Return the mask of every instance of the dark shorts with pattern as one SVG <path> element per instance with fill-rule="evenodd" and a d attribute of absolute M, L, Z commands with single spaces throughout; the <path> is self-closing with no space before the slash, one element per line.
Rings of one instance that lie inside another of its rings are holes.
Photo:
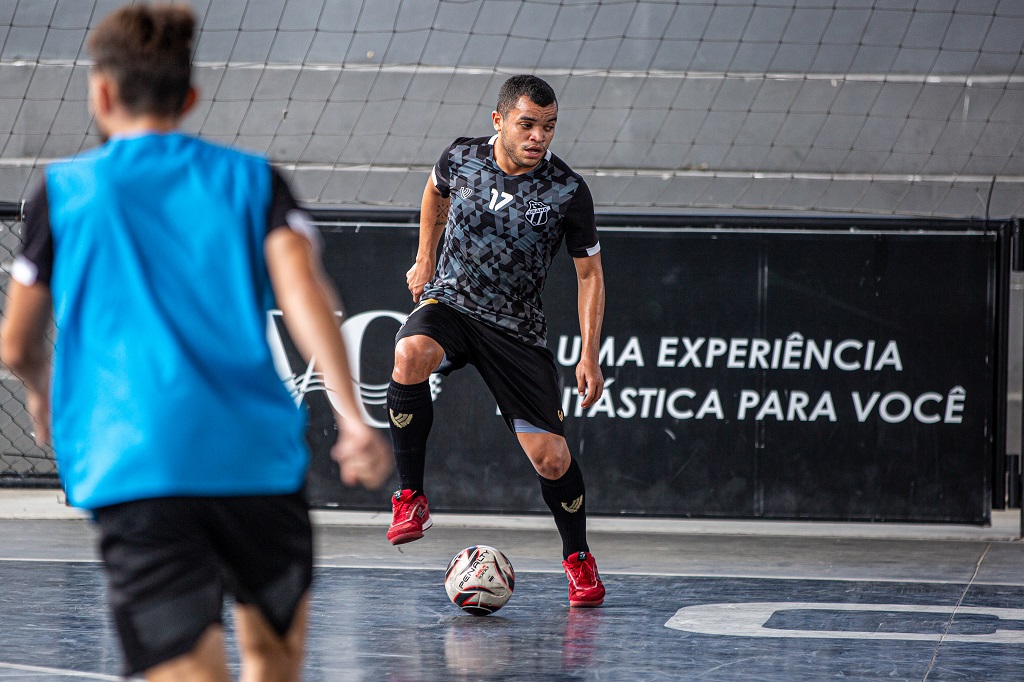
<path fill-rule="evenodd" d="M 445 357 L 437 372 L 445 376 L 469 364 L 476 368 L 494 397 L 506 423 L 514 431 L 513 420 L 519 419 L 547 432 L 564 435 L 560 397 L 559 379 L 554 357 L 547 347 L 527 344 L 500 330 L 442 303 L 427 299 L 415 308 L 397 335 L 396 341 L 408 336 L 423 335 L 432 338 L 444 349 Z"/>
<path fill-rule="evenodd" d="M 139 500 L 97 509 L 94 514 L 100 529 L 100 547 L 109 583 L 109 598 L 125 658 L 125 676 L 131 676 L 191 651 L 209 626 L 220 623 L 225 592 L 233 595 L 238 603 L 256 606 L 279 636 L 290 630 L 296 610 L 311 584 L 313 547 L 308 505 L 302 492 L 288 495 L 224 497 L 173 497 Z"/>

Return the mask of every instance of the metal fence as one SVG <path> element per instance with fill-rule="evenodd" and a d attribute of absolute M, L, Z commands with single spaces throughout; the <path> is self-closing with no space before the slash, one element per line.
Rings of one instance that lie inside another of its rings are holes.
<path fill-rule="evenodd" d="M 32 486 L 53 487 L 58 486 L 57 470 L 52 449 L 36 446 L 32 434 L 32 422 L 25 408 L 24 395 L 20 382 L 4 368 L 0 368 L 0 486 L 28 487 Z M 12 257 L 20 243 L 20 224 L 8 218 L 0 219 L 0 262 L 4 263 L 0 277 L 0 309 L 6 309 L 6 293 Z"/>

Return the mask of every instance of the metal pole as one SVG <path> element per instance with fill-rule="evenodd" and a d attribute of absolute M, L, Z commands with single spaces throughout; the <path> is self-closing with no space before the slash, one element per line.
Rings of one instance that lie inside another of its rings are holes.
<path fill-rule="evenodd" d="M 1024 459 L 1024 401 L 1022 401 L 1021 438 L 1021 453 L 1015 460 L 1015 469 L 1009 470 L 1008 482 L 1016 487 L 1015 494 L 1020 510 L 1019 538 L 1024 539 L 1024 487 L 1024 467 L 1022 463 Z M 1010 226 L 1011 262 L 1011 273 L 1024 271 L 1024 236 L 1020 219 L 1013 219 Z M 1024 353 L 1024 343 L 1022 343 L 1021 352 Z"/>
<path fill-rule="evenodd" d="M 1024 467 L 1022 463 L 1024 459 L 1024 400 L 1022 400 L 1021 441 L 1021 455 L 1017 460 L 1018 467 L 1016 472 L 1011 471 L 1011 478 L 1017 487 L 1017 496 L 1021 512 L 1020 517 L 1019 537 L 1024 539 L 1024 498 Z M 1011 225 L 1011 271 L 1024 271 L 1024 236 L 1020 219 L 1014 218 Z M 1024 343 L 1020 351 L 1024 354 Z"/>

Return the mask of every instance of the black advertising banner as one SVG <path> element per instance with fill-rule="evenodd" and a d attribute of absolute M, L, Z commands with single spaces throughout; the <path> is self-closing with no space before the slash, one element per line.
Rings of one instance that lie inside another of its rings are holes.
<path fill-rule="evenodd" d="M 678 228 L 674 229 L 602 229 L 601 240 L 608 296 L 600 359 L 607 387 L 601 401 L 584 412 L 575 393 L 574 370 L 580 351 L 575 272 L 564 249 L 555 260 L 544 297 L 551 349 L 561 372 L 567 439 L 585 474 L 591 513 L 738 518 L 984 522 L 990 518 L 994 406 L 996 235 L 977 231 L 868 231 Z M 483 383 L 471 367 L 431 381 L 435 418 L 428 448 L 426 488 L 436 511 L 547 513 L 531 466 L 505 425 Z M 325 227 L 327 271 L 340 288 L 347 312 L 343 326 L 367 421 L 386 430 L 385 392 L 392 368 L 394 335 L 413 305 L 404 283 L 418 243 L 414 227 Z M 315 368 L 307 367 L 288 349 L 292 386 L 311 408 L 309 436 L 314 453 L 308 492 L 314 505 L 358 509 L 388 509 L 387 491 L 374 493 L 342 487 L 327 453 L 335 435 L 323 391 L 317 391 Z"/>

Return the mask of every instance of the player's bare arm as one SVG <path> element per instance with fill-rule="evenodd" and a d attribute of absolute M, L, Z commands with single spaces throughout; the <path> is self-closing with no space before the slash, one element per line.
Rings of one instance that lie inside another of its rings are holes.
<path fill-rule="evenodd" d="M 45 339 L 52 312 L 52 301 L 49 287 L 38 283 L 28 287 L 12 279 L 8 288 L 7 304 L 4 313 L 5 319 L 0 335 L 0 360 L 24 383 L 26 391 L 26 407 L 33 421 L 36 443 L 41 446 L 50 445 L 50 346 Z"/>
<path fill-rule="evenodd" d="M 585 396 L 582 405 L 584 409 L 596 403 L 603 391 L 604 379 L 599 363 L 599 352 L 605 304 L 605 287 L 600 253 L 591 256 L 574 258 L 578 282 L 578 309 L 582 340 L 581 359 L 576 368 L 576 374 L 579 395 Z"/>
<path fill-rule="evenodd" d="M 450 199 L 443 197 L 431 179 L 428 179 L 421 203 L 419 242 L 416 261 L 406 274 L 408 287 L 414 301 L 418 303 L 425 286 L 435 274 L 437 247 L 446 225 L 450 208 Z"/>
<path fill-rule="evenodd" d="M 339 441 L 332 449 L 332 457 L 339 463 L 342 481 L 349 485 L 359 484 L 375 490 L 385 483 L 394 465 L 390 448 L 380 435 L 362 421 L 352 384 L 346 349 L 338 328 L 333 306 L 336 296 L 321 269 L 312 246 L 306 237 L 289 229 L 276 229 L 269 234 L 265 243 L 266 260 L 274 291 L 288 330 L 304 358 L 315 357 L 325 376 L 325 383 L 331 388 L 340 407 Z"/>

